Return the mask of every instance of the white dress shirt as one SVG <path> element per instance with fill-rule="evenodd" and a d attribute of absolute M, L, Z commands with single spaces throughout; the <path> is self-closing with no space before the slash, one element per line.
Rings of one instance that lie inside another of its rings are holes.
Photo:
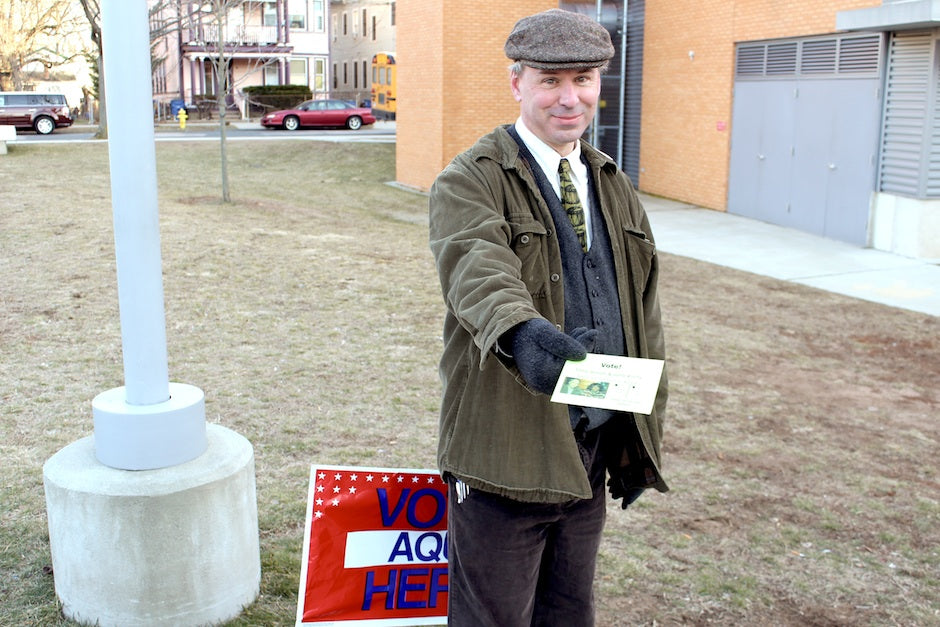
<path fill-rule="evenodd" d="M 568 155 L 562 156 L 533 133 L 526 127 L 520 117 L 515 124 L 515 128 L 521 138 L 538 163 L 557 196 L 560 200 L 560 185 L 558 169 L 561 158 L 568 160 L 572 173 L 572 180 L 584 209 L 587 240 L 587 248 L 590 249 L 591 239 L 591 220 L 593 205 L 593 200 L 588 192 L 587 178 L 588 174 L 587 166 L 582 162 L 580 141 L 575 142 L 575 147 Z"/>

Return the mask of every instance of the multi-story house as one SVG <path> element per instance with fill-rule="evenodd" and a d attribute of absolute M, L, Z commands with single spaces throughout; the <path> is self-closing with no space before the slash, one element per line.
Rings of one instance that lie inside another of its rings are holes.
<path fill-rule="evenodd" d="M 330 56 L 332 81 L 331 85 L 333 96 L 362 103 L 372 98 L 372 62 L 375 55 L 381 53 L 394 55 L 396 42 L 395 33 L 396 1 L 392 0 L 330 0 Z"/>
<path fill-rule="evenodd" d="M 329 47 L 327 15 L 327 0 L 216 0 L 210 3 L 203 2 L 147 0 L 152 9 L 151 31 L 154 39 L 153 54 L 154 58 L 153 89 L 158 108 L 170 108 L 170 103 L 209 108 L 208 102 L 215 101 L 220 69 L 226 73 L 221 83 L 229 109 L 247 117 L 250 108 L 242 89 L 250 85 L 308 85 L 315 95 L 329 92 L 328 71 Z"/>

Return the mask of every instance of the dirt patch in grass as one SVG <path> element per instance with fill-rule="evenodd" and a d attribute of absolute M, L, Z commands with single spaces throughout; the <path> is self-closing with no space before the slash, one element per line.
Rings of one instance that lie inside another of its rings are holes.
<path fill-rule="evenodd" d="M 662 255 L 662 288 L 671 393 L 664 452 L 671 493 L 645 496 L 626 512 L 611 504 L 597 578 L 598 625 L 927 625 L 940 623 L 940 387 L 940 319 L 878 305 L 670 255 Z M 294 617 L 310 463 L 433 468 L 439 388 L 437 376 L 442 305 L 426 237 L 426 198 L 386 185 L 394 176 L 394 146 L 295 142 L 229 143 L 233 203 L 221 204 L 216 143 L 157 144 L 170 379 L 199 386 L 207 395 L 207 419 L 243 433 L 255 447 L 263 568 L 262 595 L 235 625 L 290 625 Z M 50 573 L 41 465 L 60 448 L 92 432 L 91 398 L 123 382 L 106 146 L 71 146 L 14 146 L 2 161 L 4 183 L 0 191 L 0 458 L 0 594 L 0 624 L 61 625 Z"/>

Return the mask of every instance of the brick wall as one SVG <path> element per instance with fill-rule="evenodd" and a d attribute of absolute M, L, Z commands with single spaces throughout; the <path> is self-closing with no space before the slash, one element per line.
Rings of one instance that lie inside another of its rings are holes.
<path fill-rule="evenodd" d="M 820 35 L 834 32 L 836 12 L 881 5 L 881 0 L 710 0 L 647 0 L 646 7 L 639 188 L 645 191 L 716 209 L 726 209 L 730 144 L 735 42 L 774 38 Z M 515 21 L 526 15 L 559 6 L 554 0 L 397 0 L 397 26 L 399 108 L 396 177 L 400 183 L 426 190 L 442 168 L 456 155 L 497 125 L 515 120 L 519 110 L 510 93 L 503 44 Z"/>
<path fill-rule="evenodd" d="M 429 187 L 427 172 L 438 169 L 443 145 L 443 130 L 445 122 L 441 87 L 444 70 L 443 40 L 443 3 L 430 0 L 398 0 L 396 7 L 397 89 L 397 111 L 396 180 L 400 183 L 423 189 Z"/>
<path fill-rule="evenodd" d="M 498 125 L 514 121 L 518 115 L 518 105 L 510 94 L 508 68 L 510 62 L 503 53 L 503 44 L 516 21 L 523 16 L 559 6 L 556 0 L 514 0 L 510 2 L 471 0 L 398 0 L 396 21 L 398 57 L 398 116 L 397 120 L 396 177 L 398 183 L 427 190 L 440 171 L 455 156 L 472 145 L 478 138 Z"/>
<path fill-rule="evenodd" d="M 644 191 L 715 209 L 726 209 L 732 107 L 735 43 L 750 40 L 817 35 L 834 32 L 836 12 L 879 5 L 881 0 L 805 0 L 789 2 L 774 0 L 743 0 L 702 2 L 698 0 L 670 0 L 664 3 L 648 0 L 646 6 L 639 187 Z"/>

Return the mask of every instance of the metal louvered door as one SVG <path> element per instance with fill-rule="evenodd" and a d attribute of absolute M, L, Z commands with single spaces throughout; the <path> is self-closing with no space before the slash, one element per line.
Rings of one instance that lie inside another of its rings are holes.
<path fill-rule="evenodd" d="M 886 82 L 886 101 L 884 113 L 879 189 L 888 193 L 923 199 L 940 197 L 940 51 L 936 51 L 940 30 L 896 32 L 892 35 L 889 50 L 888 74 Z"/>
<path fill-rule="evenodd" d="M 882 50 L 881 35 L 850 35 L 779 42 L 757 42 L 738 45 L 729 178 L 728 212 L 856 244 L 867 245 L 870 199 L 875 183 L 881 108 L 880 78 Z"/>

